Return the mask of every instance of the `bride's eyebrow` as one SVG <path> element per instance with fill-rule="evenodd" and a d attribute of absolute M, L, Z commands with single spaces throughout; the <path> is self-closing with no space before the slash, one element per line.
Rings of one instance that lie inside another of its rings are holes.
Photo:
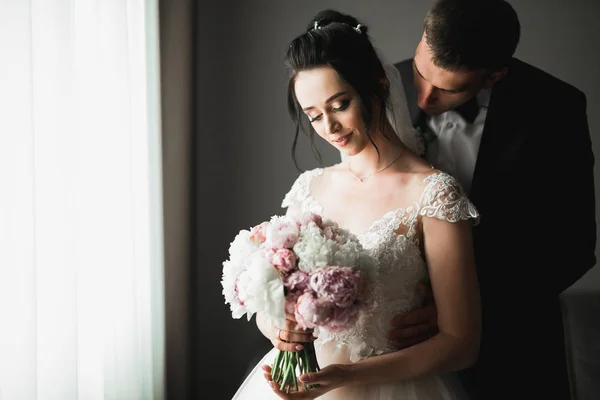
<path fill-rule="evenodd" d="M 348 92 L 344 91 L 341 91 L 329 97 L 325 102 L 325 104 L 326 104 L 332 101 L 341 96 L 345 95 Z M 307 111 L 312 109 L 315 107 L 313 106 L 309 106 L 304 108 L 303 107 L 303 111 Z"/>

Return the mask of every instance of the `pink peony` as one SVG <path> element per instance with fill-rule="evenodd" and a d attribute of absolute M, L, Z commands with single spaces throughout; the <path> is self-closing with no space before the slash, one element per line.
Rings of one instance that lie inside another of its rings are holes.
<path fill-rule="evenodd" d="M 335 307 L 346 308 L 352 305 L 357 300 L 359 285 L 359 275 L 348 267 L 332 266 L 316 270 L 311 276 L 310 281 L 310 285 L 320 299 L 329 302 L 333 303 Z"/>
<path fill-rule="evenodd" d="M 311 329 L 324 324 L 328 321 L 332 314 L 333 310 L 329 304 L 321 301 L 311 292 L 306 292 L 299 297 L 296 303 L 295 313 L 295 317 L 298 324 L 302 329 Z"/>
<path fill-rule="evenodd" d="M 265 232 L 267 227 L 269 223 L 268 222 L 264 222 L 260 224 L 255 226 L 251 229 L 250 234 L 249 240 L 253 243 L 259 245 L 265 242 L 266 240 L 266 236 Z"/>
<path fill-rule="evenodd" d="M 332 316 L 330 319 L 323 327 L 329 331 L 333 333 L 340 333 L 346 331 L 352 327 L 356 322 L 358 318 L 359 314 L 359 308 L 356 304 L 346 308 L 334 308 Z"/>
<path fill-rule="evenodd" d="M 284 277 L 284 286 L 287 292 L 285 298 L 286 300 L 285 307 L 286 313 L 295 314 L 296 300 L 307 291 L 312 291 L 309 285 L 310 279 L 309 275 L 299 270 L 297 270 Z"/>
<path fill-rule="evenodd" d="M 301 227 L 304 226 L 308 225 L 312 222 L 314 222 L 317 226 L 321 228 L 323 223 L 322 218 L 320 215 L 310 212 L 305 212 L 295 217 L 297 221 L 297 222 Z"/>
<path fill-rule="evenodd" d="M 341 244 L 345 243 L 348 239 L 336 222 L 328 221 L 322 225 L 323 236 L 330 240 L 336 241 L 337 243 Z"/>
<path fill-rule="evenodd" d="M 297 259 L 296 254 L 292 251 L 288 249 L 284 248 L 285 249 L 279 249 L 274 253 L 272 257 L 271 262 L 280 272 L 284 272 L 286 273 L 290 272 L 296 268 L 296 263 Z"/>
<path fill-rule="evenodd" d="M 299 295 L 292 293 L 285 296 L 285 300 L 284 309 L 286 313 L 291 314 L 295 314 L 297 298 L 298 300 L 299 296 Z"/>
<path fill-rule="evenodd" d="M 278 217 L 280 218 L 273 218 L 270 222 L 265 231 L 266 243 L 269 243 L 272 247 L 280 249 L 281 248 L 293 248 L 299 238 L 300 230 L 296 223 L 290 221 L 284 218 Z"/>
<path fill-rule="evenodd" d="M 327 239 L 337 241 L 340 236 L 338 232 L 338 230 L 331 226 L 327 226 L 323 228 L 323 234 Z"/>
<path fill-rule="evenodd" d="M 301 295 L 308 290 L 311 290 L 309 285 L 310 283 L 310 276 L 304 272 L 299 270 L 296 270 L 284 278 L 284 287 L 290 292 L 301 292 Z"/>

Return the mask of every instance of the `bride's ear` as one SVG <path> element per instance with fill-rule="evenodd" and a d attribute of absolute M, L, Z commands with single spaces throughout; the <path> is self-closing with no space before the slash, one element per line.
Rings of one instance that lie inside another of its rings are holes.
<path fill-rule="evenodd" d="M 372 100 L 374 106 L 381 104 L 381 99 L 383 98 L 387 98 L 389 95 L 390 86 L 390 82 L 386 75 L 382 77 L 378 78 L 377 82 L 380 90 L 379 93 L 374 93 L 371 97 L 371 102 Z"/>
<path fill-rule="evenodd" d="M 377 80 L 383 92 L 384 93 L 385 93 L 389 90 L 390 86 L 390 83 L 387 77 L 385 76 L 382 77 Z"/>

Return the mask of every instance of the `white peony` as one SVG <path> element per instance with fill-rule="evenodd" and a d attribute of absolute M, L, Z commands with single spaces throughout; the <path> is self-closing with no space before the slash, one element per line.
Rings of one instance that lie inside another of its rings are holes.
<path fill-rule="evenodd" d="M 237 281 L 238 277 L 244 269 L 244 265 L 241 263 L 234 263 L 228 259 L 227 261 L 223 262 L 223 271 L 221 283 L 223 288 L 222 293 L 225 299 L 225 304 L 230 304 L 230 308 L 232 313 L 232 317 L 236 319 L 241 318 L 247 311 L 244 305 L 240 302 L 237 291 Z"/>
<path fill-rule="evenodd" d="M 253 253 L 257 250 L 259 246 L 251 241 L 250 238 L 251 232 L 248 230 L 241 230 L 230 244 L 229 249 L 230 260 L 235 263 L 243 265 L 244 261 L 249 255 Z"/>
<path fill-rule="evenodd" d="M 300 230 L 300 238 L 293 248 L 299 260 L 298 266 L 300 270 L 306 273 L 311 273 L 318 268 L 322 268 L 331 264 L 334 254 L 337 249 L 337 242 L 324 237 L 320 228 L 315 223 L 311 223 Z"/>
<path fill-rule="evenodd" d="M 336 265 L 349 267 L 353 268 L 358 266 L 359 257 L 362 250 L 362 247 L 358 241 L 351 239 L 342 244 L 338 245 L 337 249 L 333 256 L 333 261 L 332 265 Z"/>
<path fill-rule="evenodd" d="M 248 320 L 250 320 L 253 314 L 257 312 L 264 312 L 281 327 L 285 322 L 284 302 L 285 304 L 283 282 L 277 269 L 262 256 L 258 253 L 248 258 L 247 269 L 240 274 L 237 284 L 239 300 L 240 299 L 247 311 Z"/>
<path fill-rule="evenodd" d="M 239 300 L 237 284 L 239 276 L 247 267 L 246 263 L 250 256 L 258 250 L 259 246 L 250 241 L 250 231 L 246 230 L 241 230 L 230 244 L 229 249 L 229 259 L 223 262 L 222 277 L 221 283 L 223 288 L 222 293 L 225 299 L 225 303 L 230 305 L 233 318 L 241 318 L 247 311 L 246 306 Z"/>

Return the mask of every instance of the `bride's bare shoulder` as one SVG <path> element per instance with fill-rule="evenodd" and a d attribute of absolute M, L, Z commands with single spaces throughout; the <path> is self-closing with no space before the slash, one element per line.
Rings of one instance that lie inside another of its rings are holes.
<path fill-rule="evenodd" d="M 412 153 L 405 161 L 402 170 L 404 179 L 404 183 L 411 186 L 415 186 L 420 187 L 422 183 L 426 178 L 426 177 L 439 171 L 434 168 L 431 164 L 421 157 Z"/>
<path fill-rule="evenodd" d="M 321 169 L 321 173 L 317 176 L 314 177 L 312 184 L 312 188 L 315 192 L 319 193 L 325 191 L 330 188 L 337 183 L 342 179 L 347 170 L 344 163 L 339 163 Z"/>

